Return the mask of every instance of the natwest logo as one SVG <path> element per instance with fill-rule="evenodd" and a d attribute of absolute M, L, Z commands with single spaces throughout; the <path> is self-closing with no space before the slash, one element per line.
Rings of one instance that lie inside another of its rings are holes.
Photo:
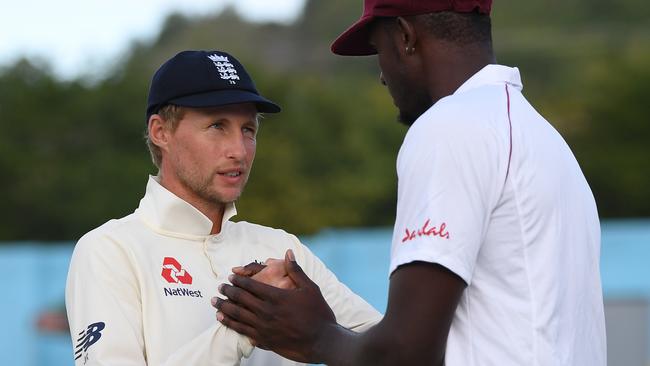
<path fill-rule="evenodd" d="M 192 284 L 192 277 L 180 264 L 177 260 L 171 257 L 165 257 L 163 261 L 163 267 L 161 275 L 164 279 L 170 283 Z"/>

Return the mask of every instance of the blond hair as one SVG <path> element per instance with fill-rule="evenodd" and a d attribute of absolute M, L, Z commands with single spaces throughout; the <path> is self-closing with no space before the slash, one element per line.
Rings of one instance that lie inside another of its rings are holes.
<path fill-rule="evenodd" d="M 172 132 L 175 131 L 178 126 L 180 121 L 183 117 L 185 110 L 183 107 L 171 104 L 167 104 L 161 108 L 156 114 L 160 116 L 167 128 L 170 128 Z M 153 164 L 159 169 L 162 161 L 162 154 L 160 148 L 153 143 L 149 135 L 149 130 L 148 126 L 145 132 L 145 140 L 150 152 Z"/>

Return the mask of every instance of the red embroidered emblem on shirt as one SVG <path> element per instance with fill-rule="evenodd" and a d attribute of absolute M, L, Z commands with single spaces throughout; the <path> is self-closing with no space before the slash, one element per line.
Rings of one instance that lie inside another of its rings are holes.
<path fill-rule="evenodd" d="M 170 283 L 192 284 L 192 277 L 180 264 L 175 258 L 169 257 L 165 257 L 163 262 L 162 277 Z"/>
<path fill-rule="evenodd" d="M 405 235 L 402 240 L 403 243 L 414 239 L 421 236 L 437 236 L 441 238 L 448 239 L 450 238 L 450 234 L 446 230 L 446 223 L 444 222 L 439 225 L 439 228 L 434 226 L 429 228 L 430 220 L 428 218 L 424 225 L 420 229 L 411 231 L 407 227 L 405 230 Z"/>

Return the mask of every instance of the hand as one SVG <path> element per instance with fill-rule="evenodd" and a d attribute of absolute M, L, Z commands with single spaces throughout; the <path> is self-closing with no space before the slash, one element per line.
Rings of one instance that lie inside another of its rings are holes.
<path fill-rule="evenodd" d="M 251 278 L 233 274 L 231 281 L 234 286 L 223 284 L 219 290 L 228 300 L 216 299 L 217 319 L 225 325 L 250 338 L 261 348 L 269 349 L 285 357 L 301 362 L 321 363 L 317 350 L 322 339 L 328 328 L 337 326 L 335 316 L 324 299 L 318 286 L 307 277 L 296 262 L 292 252 L 288 249 L 283 265 L 288 277 L 295 283 L 296 289 L 280 289 L 258 282 Z"/>
<path fill-rule="evenodd" d="M 293 289 L 296 287 L 294 283 L 288 275 L 285 268 L 284 261 L 285 260 L 269 258 L 263 263 L 253 262 L 243 267 L 234 267 L 232 270 L 236 275 L 250 277 L 260 282 L 276 287 L 284 289 Z"/>
<path fill-rule="evenodd" d="M 284 260 L 280 259 L 275 259 L 269 258 L 264 263 L 266 267 L 251 277 L 252 279 L 282 289 L 295 289 L 296 286 L 292 279 L 288 275 L 285 266 Z"/>
<path fill-rule="evenodd" d="M 256 261 L 248 264 L 244 266 L 233 267 L 232 269 L 233 273 L 234 273 L 241 276 L 251 277 L 256 274 L 263 270 L 267 266 L 264 264 Z"/>

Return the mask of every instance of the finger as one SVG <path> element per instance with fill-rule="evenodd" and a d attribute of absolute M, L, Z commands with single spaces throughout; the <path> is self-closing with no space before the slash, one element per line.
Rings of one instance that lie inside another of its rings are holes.
<path fill-rule="evenodd" d="M 234 267 L 231 269 L 233 273 L 243 276 L 248 276 L 249 271 L 246 270 L 244 266 L 237 266 L 239 267 Z"/>
<path fill-rule="evenodd" d="M 232 268 L 233 273 L 234 273 L 241 276 L 247 276 L 249 277 L 254 275 L 263 270 L 266 266 L 262 264 L 253 262 L 242 267 L 242 266 Z"/>
<path fill-rule="evenodd" d="M 256 339 L 257 333 L 254 328 L 251 327 L 246 324 L 237 321 L 218 311 L 217 316 L 217 320 L 228 328 L 232 329 L 238 333 L 248 337 L 251 341 L 251 343 L 257 343 Z"/>
<path fill-rule="evenodd" d="M 225 283 L 219 286 L 219 292 L 225 296 L 231 301 L 240 305 L 254 312 L 259 309 L 263 301 L 255 295 L 244 289 L 226 284 Z M 249 279 L 249 277 L 243 277 L 234 275 L 232 276 L 244 279 Z"/>
<path fill-rule="evenodd" d="M 241 323 L 249 325 L 253 325 L 259 323 L 255 314 L 254 314 L 247 309 L 234 303 L 230 301 L 217 298 L 215 307 L 217 308 L 219 312 Z"/>
<path fill-rule="evenodd" d="M 296 285 L 299 288 L 307 287 L 312 285 L 313 283 L 309 278 L 303 271 L 296 261 L 292 250 L 288 249 L 285 255 L 285 269 L 287 274 Z"/>
<path fill-rule="evenodd" d="M 258 303 L 250 305 L 260 305 L 259 300 L 268 301 L 274 301 L 279 298 L 284 294 L 282 290 L 247 277 L 232 275 L 228 277 L 230 281 L 235 287 L 224 284 L 222 287 L 226 289 L 227 285 L 229 291 L 234 288 L 242 289 L 251 294 L 259 299 Z M 259 307 L 253 308 L 248 308 L 254 311 Z M 225 295 L 227 294 L 221 292 Z"/>
<path fill-rule="evenodd" d="M 292 249 L 287 249 L 287 251 L 285 253 L 285 260 L 287 259 L 291 261 L 296 261 L 295 256 Z"/>
<path fill-rule="evenodd" d="M 252 274 L 250 275 L 253 275 L 261 271 L 268 266 L 265 266 L 267 265 L 260 263 L 256 262 L 252 262 L 243 267 Z"/>

